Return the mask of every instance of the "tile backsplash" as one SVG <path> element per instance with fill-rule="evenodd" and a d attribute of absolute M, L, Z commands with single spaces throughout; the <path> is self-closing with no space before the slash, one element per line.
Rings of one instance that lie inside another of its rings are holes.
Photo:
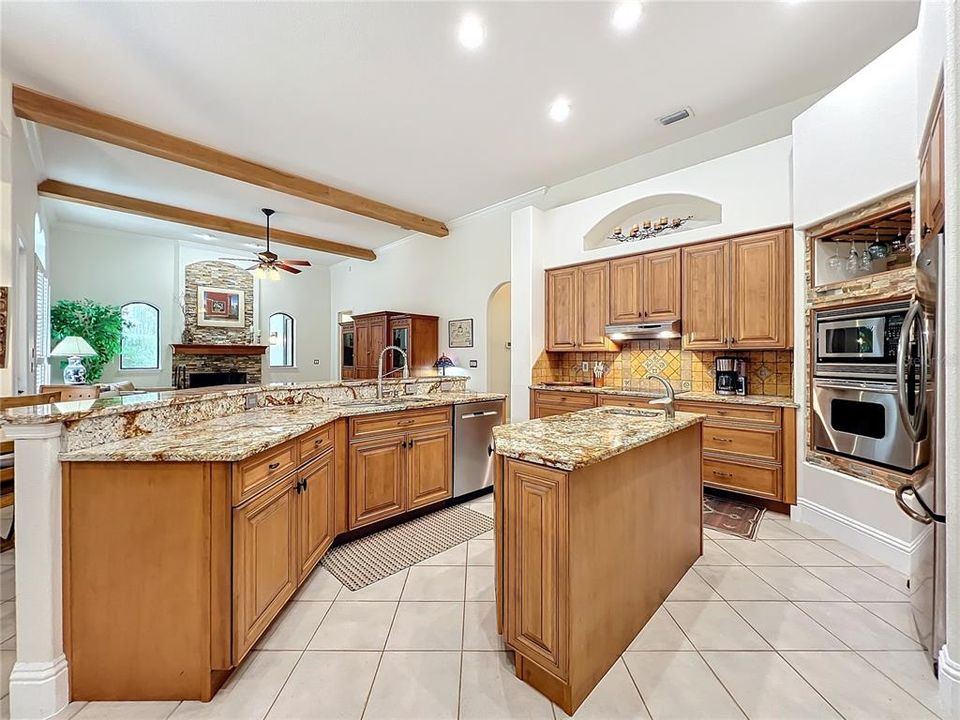
<path fill-rule="evenodd" d="M 712 391 L 714 387 L 714 361 L 717 356 L 735 356 L 745 359 L 748 382 L 748 393 L 757 395 L 792 396 L 793 354 L 791 350 L 769 351 L 690 351 L 681 349 L 680 339 L 663 341 L 651 340 L 632 341 L 623 344 L 620 352 L 589 352 L 542 353 L 533 367 L 532 384 L 554 381 L 592 381 L 592 368 L 595 362 L 605 362 L 610 368 L 604 379 L 604 386 L 624 389 L 657 391 L 661 388 L 658 382 L 643 379 L 649 374 L 658 374 L 669 380 L 677 391 Z M 585 373 L 579 372 L 580 362 L 587 362 L 591 370 Z"/>

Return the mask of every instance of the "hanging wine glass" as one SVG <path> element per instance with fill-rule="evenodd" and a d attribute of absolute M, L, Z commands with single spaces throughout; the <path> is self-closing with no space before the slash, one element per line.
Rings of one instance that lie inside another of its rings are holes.
<path fill-rule="evenodd" d="M 864 272 L 870 272 L 872 269 L 872 265 L 873 257 L 872 257 L 867 243 L 865 241 L 863 251 L 860 258 L 860 269 Z"/>
<path fill-rule="evenodd" d="M 903 250 L 904 244 L 904 240 L 902 232 L 902 227 L 898 226 L 898 231 L 897 236 L 893 240 L 890 247 L 890 251 L 895 254 L 899 254 Z"/>
<path fill-rule="evenodd" d="M 874 242 L 870 244 L 868 250 L 871 259 L 882 259 L 888 256 L 891 251 L 891 246 L 889 242 L 879 240 L 879 231 L 877 230 Z"/>
<path fill-rule="evenodd" d="M 847 271 L 852 274 L 856 272 L 859 266 L 859 254 L 856 249 L 853 241 L 851 239 L 850 250 L 847 257 L 845 265 Z"/>
<path fill-rule="evenodd" d="M 828 267 L 835 270 L 840 268 L 842 261 L 839 255 L 839 242 L 835 241 L 833 243 L 835 252 L 830 258 L 829 256 L 827 263 Z"/>

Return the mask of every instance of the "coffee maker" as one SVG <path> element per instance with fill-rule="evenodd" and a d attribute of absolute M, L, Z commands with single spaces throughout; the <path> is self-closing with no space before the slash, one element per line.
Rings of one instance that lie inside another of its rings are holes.
<path fill-rule="evenodd" d="M 730 356 L 720 356 L 715 359 L 715 392 L 720 395 L 746 395 L 746 388 L 745 361 L 741 358 Z"/>

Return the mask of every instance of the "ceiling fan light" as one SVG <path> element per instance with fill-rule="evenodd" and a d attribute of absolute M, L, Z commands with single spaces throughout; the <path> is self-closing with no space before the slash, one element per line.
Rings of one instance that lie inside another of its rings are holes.
<path fill-rule="evenodd" d="M 279 269 L 275 267 L 271 267 L 267 272 L 267 276 L 270 281 L 280 281 L 280 274 Z"/>
<path fill-rule="evenodd" d="M 257 279 L 264 279 L 266 274 L 262 266 L 258 266 L 253 272 L 254 277 Z"/>

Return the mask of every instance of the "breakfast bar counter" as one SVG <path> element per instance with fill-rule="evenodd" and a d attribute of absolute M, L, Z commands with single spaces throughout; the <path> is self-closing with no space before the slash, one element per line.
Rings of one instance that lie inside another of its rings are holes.
<path fill-rule="evenodd" d="M 624 408 L 602 407 L 494 428 L 497 475 L 495 485 L 495 518 L 498 630 L 515 653 L 517 675 L 572 716 L 702 552 L 701 414 L 679 413 L 669 419 L 661 412 Z"/>

